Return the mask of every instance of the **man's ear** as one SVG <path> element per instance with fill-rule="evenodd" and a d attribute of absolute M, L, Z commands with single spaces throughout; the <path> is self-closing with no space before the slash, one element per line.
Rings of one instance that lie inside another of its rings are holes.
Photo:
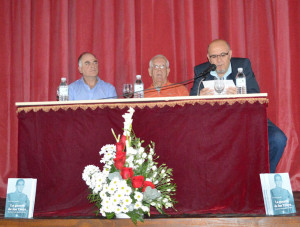
<path fill-rule="evenodd" d="M 231 60 L 232 54 L 232 50 L 230 50 L 229 53 L 229 57 Z"/>
<path fill-rule="evenodd" d="M 207 58 L 210 63 L 211 63 L 210 60 L 209 54 L 207 54 Z"/>
<path fill-rule="evenodd" d="M 168 68 L 167 71 L 167 78 L 170 72 L 170 68 Z"/>
<path fill-rule="evenodd" d="M 79 65 L 78 70 L 80 73 L 81 75 L 82 73 L 82 71 L 80 66 Z"/>
<path fill-rule="evenodd" d="M 152 69 L 150 68 L 148 68 L 148 72 L 150 77 L 152 77 Z"/>

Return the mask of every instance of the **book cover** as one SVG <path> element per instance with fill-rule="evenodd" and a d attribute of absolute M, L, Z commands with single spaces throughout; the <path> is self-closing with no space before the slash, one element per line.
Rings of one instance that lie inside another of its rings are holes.
<path fill-rule="evenodd" d="M 273 174 L 269 174 L 260 174 L 260 177 L 263 195 L 265 208 L 267 215 L 276 215 L 285 214 L 296 213 L 295 203 L 294 202 L 293 194 L 290 182 L 289 173 L 279 173 Z"/>
<path fill-rule="evenodd" d="M 34 209 L 36 190 L 37 179 L 27 178 L 8 178 L 7 192 L 5 210 L 5 218 L 32 218 Z"/>

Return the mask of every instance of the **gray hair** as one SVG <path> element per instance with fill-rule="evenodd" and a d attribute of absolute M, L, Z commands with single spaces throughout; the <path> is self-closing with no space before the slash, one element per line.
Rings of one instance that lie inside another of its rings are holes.
<path fill-rule="evenodd" d="M 169 63 L 168 59 L 163 55 L 159 54 L 155 56 L 150 60 L 149 64 L 149 68 L 152 68 L 153 66 L 153 61 L 157 58 L 162 58 L 166 61 L 166 65 L 168 69 L 169 67 Z"/>
<path fill-rule="evenodd" d="M 83 52 L 83 54 L 82 52 L 78 58 L 78 64 L 81 69 L 82 65 L 82 61 L 81 60 L 84 55 L 88 54 L 92 55 L 96 58 L 97 57 L 93 54 L 89 52 Z"/>

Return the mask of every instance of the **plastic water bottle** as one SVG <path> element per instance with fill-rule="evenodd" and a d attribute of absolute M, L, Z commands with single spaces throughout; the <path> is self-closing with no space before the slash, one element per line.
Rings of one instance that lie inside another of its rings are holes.
<path fill-rule="evenodd" d="M 136 75 L 136 80 L 134 84 L 134 98 L 143 98 L 144 96 L 144 85 L 141 78 L 141 75 Z"/>
<path fill-rule="evenodd" d="M 246 82 L 246 77 L 244 73 L 243 72 L 243 68 L 238 68 L 238 72 L 236 76 L 236 82 L 237 94 L 245 94 L 247 93 Z"/>
<path fill-rule="evenodd" d="M 68 85 L 66 81 L 66 79 L 64 76 L 62 79 L 61 77 L 61 82 L 58 89 L 58 100 L 61 101 L 67 101 L 69 100 Z"/>

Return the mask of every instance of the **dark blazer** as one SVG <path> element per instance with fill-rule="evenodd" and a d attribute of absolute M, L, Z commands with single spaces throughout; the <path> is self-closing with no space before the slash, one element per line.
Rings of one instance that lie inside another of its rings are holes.
<path fill-rule="evenodd" d="M 236 83 L 236 79 L 235 78 L 238 71 L 236 70 L 239 68 L 243 68 L 243 71 L 246 76 L 246 79 L 247 93 L 260 93 L 260 90 L 254 74 L 251 67 L 251 63 L 249 59 L 247 58 L 231 58 L 232 74 L 228 75 L 227 80 L 233 80 L 234 83 Z M 195 77 L 193 78 L 195 78 L 209 66 L 211 64 L 208 62 L 201 64 L 194 67 Z M 202 77 L 195 79 L 193 86 L 190 93 L 190 96 L 194 96 L 197 95 L 197 91 L 200 80 L 201 81 Z M 213 76 L 209 74 L 206 78 L 205 80 L 214 80 Z M 203 83 L 201 83 L 200 88 L 200 90 L 203 89 Z"/>

